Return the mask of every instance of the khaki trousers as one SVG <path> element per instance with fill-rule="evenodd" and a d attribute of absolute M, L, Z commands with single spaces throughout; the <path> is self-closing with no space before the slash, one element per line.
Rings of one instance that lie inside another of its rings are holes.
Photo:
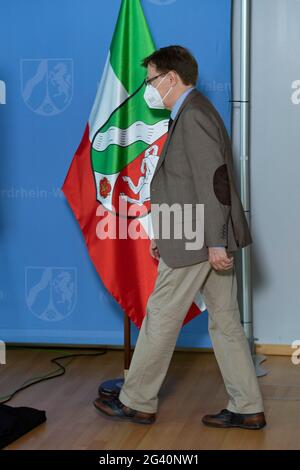
<path fill-rule="evenodd" d="M 139 411 L 155 413 L 158 407 L 158 394 L 167 372 L 185 316 L 195 298 L 199 289 L 206 304 L 209 316 L 209 331 L 214 351 L 229 397 L 228 409 L 233 412 L 240 413 L 257 413 L 263 411 L 263 403 L 248 343 L 241 322 L 237 296 L 237 285 L 235 267 L 226 271 L 215 271 L 208 261 L 189 266 L 177 268 L 169 268 L 160 256 L 158 267 L 158 274 L 154 289 L 148 300 L 147 307 L 147 312 L 141 327 L 129 370 L 119 397 L 123 404 Z"/>

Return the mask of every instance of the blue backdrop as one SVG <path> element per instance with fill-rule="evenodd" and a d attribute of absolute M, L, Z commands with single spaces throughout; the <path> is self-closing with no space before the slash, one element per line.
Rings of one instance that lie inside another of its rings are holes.
<path fill-rule="evenodd" d="M 107 55 L 120 5 L 120 0 L 2 0 L 0 8 L 0 77 L 3 102 L 6 88 L 6 103 L 0 105 L 0 186 L 1 190 L 0 209 L 0 339 L 9 342 L 123 345 L 123 314 L 119 306 L 105 290 L 89 259 L 81 233 L 60 189 L 75 151 L 81 139 L 95 96 Z M 223 117 L 230 133 L 231 103 L 231 0 L 142 0 L 142 5 L 157 47 L 178 43 L 191 49 L 199 63 L 200 77 L 198 86 L 213 102 Z M 191 347 L 210 346 L 206 312 L 183 328 L 177 345 Z M 133 327 L 134 341 L 138 330 Z"/>

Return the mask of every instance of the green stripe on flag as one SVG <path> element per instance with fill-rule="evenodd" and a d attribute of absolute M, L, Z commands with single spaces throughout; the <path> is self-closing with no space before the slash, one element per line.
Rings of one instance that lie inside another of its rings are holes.
<path fill-rule="evenodd" d="M 150 32 L 139 0 L 123 0 L 120 11 L 115 30 L 110 49 L 111 55 L 111 65 L 115 73 L 129 94 L 133 93 L 141 84 L 145 76 L 145 68 L 140 65 L 142 60 L 147 56 L 154 52 L 155 48 L 153 40 Z"/>
<path fill-rule="evenodd" d="M 92 150 L 93 170 L 99 173 L 106 174 L 112 174 L 120 171 L 126 166 L 137 156 L 142 152 L 146 150 L 149 145 L 143 142 L 139 141 L 125 147 L 121 147 L 117 145 L 111 145 L 103 152 L 98 152 L 93 149 Z"/>

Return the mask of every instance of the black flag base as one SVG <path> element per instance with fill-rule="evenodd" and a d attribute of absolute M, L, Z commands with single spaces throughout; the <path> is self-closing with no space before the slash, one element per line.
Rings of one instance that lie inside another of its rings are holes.
<path fill-rule="evenodd" d="M 116 397 L 118 397 L 121 389 L 124 383 L 124 379 L 123 378 L 119 378 L 117 379 L 112 379 L 101 383 L 98 388 L 99 396 Z"/>

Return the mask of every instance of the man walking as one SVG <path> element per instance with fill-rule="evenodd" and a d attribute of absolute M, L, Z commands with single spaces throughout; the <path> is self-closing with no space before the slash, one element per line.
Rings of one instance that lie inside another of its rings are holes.
<path fill-rule="evenodd" d="M 158 405 L 158 394 L 167 372 L 183 321 L 198 291 L 202 294 L 209 313 L 209 331 L 215 354 L 229 397 L 227 407 L 217 414 L 203 416 L 202 421 L 206 426 L 221 427 L 239 427 L 249 429 L 260 429 L 266 424 L 261 395 L 247 339 L 241 324 L 237 295 L 237 285 L 233 252 L 252 243 L 252 239 L 239 196 L 235 186 L 231 142 L 221 117 L 208 99 L 195 88 L 198 76 L 197 62 L 188 50 L 179 46 L 169 46 L 158 50 L 144 60 L 144 65 L 147 69 L 145 100 L 150 107 L 158 109 L 165 108 L 171 110 L 168 136 L 151 181 L 151 204 L 188 205 L 192 208 L 183 220 L 194 221 L 196 204 L 204 204 L 203 245 L 195 249 L 186 249 L 187 239 L 185 234 L 180 238 L 174 236 L 174 226 L 170 238 L 164 238 L 160 229 L 150 244 L 150 253 L 158 262 L 158 274 L 154 290 L 148 300 L 147 313 L 143 321 L 127 377 L 118 397 L 99 397 L 94 403 L 98 410 L 113 418 L 147 424 L 155 422 Z"/>

